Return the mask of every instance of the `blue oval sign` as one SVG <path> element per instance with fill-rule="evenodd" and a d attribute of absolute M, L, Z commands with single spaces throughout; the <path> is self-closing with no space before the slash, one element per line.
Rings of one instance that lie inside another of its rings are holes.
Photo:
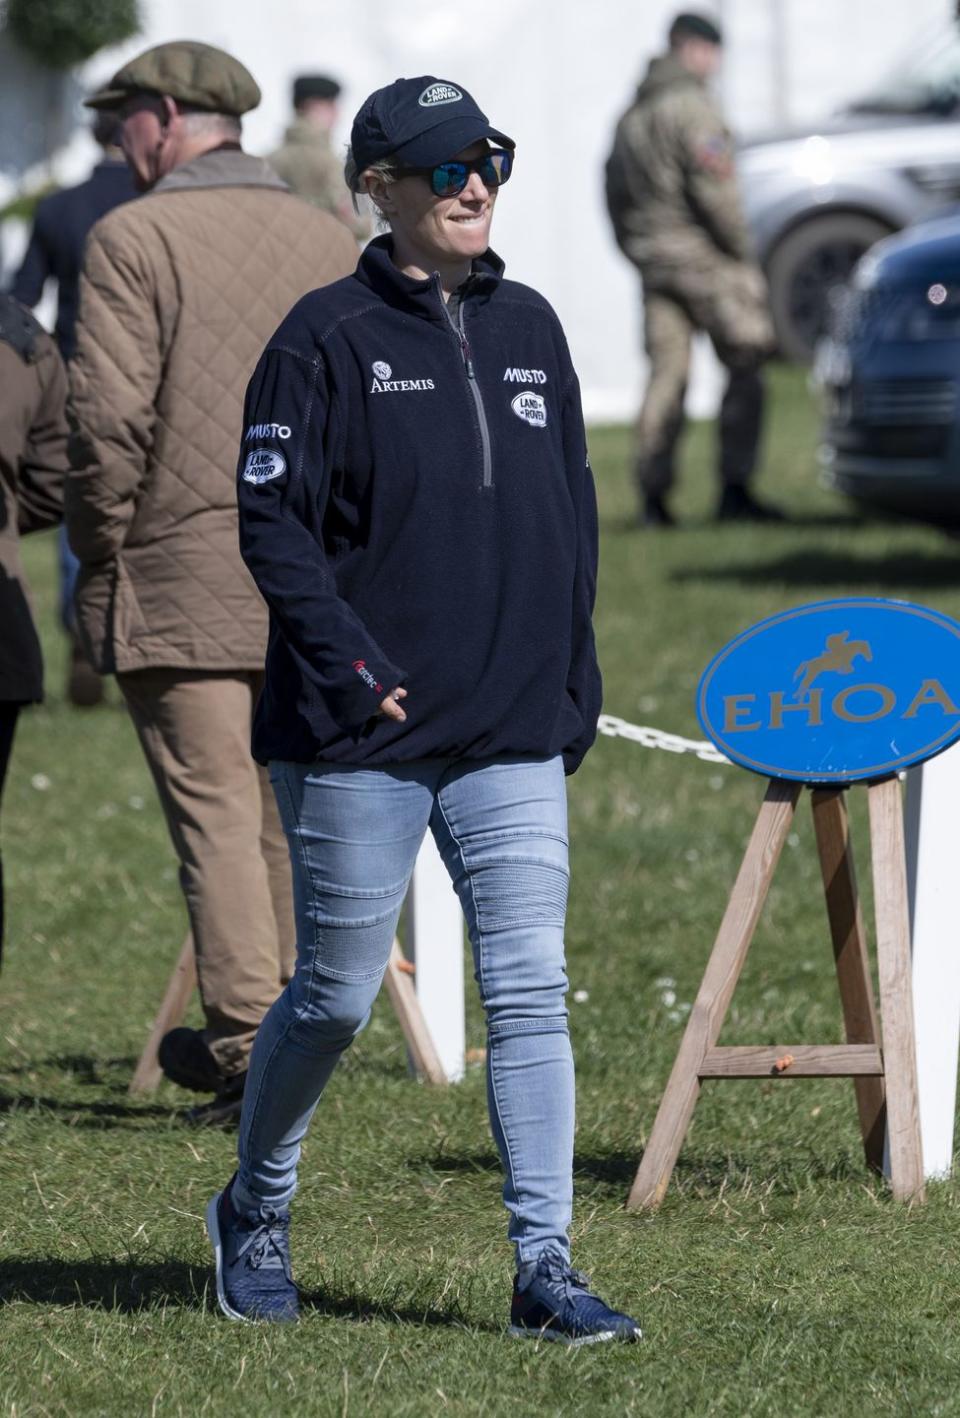
<path fill-rule="evenodd" d="M 883 776 L 927 759 L 960 738 L 960 622 L 926 607 L 876 598 L 849 598 L 801 606 L 757 623 L 730 641 L 710 662 L 699 683 L 697 702 L 699 721 L 712 742 L 735 762 L 762 775 L 813 782 L 848 782 Z"/>

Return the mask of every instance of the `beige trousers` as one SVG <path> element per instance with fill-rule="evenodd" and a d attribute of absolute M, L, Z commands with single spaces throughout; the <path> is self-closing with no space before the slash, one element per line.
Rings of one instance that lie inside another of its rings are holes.
<path fill-rule="evenodd" d="M 204 1038 L 226 1076 L 244 1070 L 259 1023 L 294 969 L 295 938 L 290 867 L 286 844 L 267 774 L 250 757 L 251 716 L 262 682 L 262 674 L 239 671 L 222 672 L 151 669 L 117 675 L 155 782 L 176 853 L 196 950 L 199 985 L 206 1022 Z"/>
<path fill-rule="evenodd" d="M 635 465 L 640 494 L 665 494 L 673 484 L 675 457 L 684 422 L 684 408 L 693 337 L 700 329 L 708 334 L 729 376 L 718 423 L 719 443 L 718 471 L 722 485 L 748 485 L 757 460 L 764 400 L 761 366 L 773 348 L 774 336 L 762 274 L 747 264 L 718 256 L 713 265 L 697 269 L 660 270 L 644 273 L 644 335 L 649 364 L 648 382 L 635 430 Z"/>

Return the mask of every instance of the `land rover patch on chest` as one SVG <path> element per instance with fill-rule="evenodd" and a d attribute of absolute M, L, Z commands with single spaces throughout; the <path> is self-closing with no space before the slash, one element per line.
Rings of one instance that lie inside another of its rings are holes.
<path fill-rule="evenodd" d="M 511 408 L 518 417 L 533 427 L 544 428 L 547 423 L 547 412 L 545 400 L 541 395 L 529 390 L 525 390 L 517 395 L 511 402 Z"/>

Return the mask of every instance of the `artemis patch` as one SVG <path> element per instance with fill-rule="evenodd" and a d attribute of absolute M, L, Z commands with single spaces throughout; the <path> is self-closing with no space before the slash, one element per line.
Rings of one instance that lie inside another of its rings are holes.
<path fill-rule="evenodd" d="M 243 480 L 255 485 L 259 485 L 282 476 L 287 470 L 286 461 L 282 454 L 268 449 L 258 448 L 250 451 L 245 461 L 242 473 Z"/>

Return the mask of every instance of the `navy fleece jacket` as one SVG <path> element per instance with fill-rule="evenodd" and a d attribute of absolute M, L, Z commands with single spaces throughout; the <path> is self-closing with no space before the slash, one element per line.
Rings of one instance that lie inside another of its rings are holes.
<path fill-rule="evenodd" d="M 238 481 L 241 553 L 271 611 L 265 687 L 255 715 L 253 749 L 256 759 L 380 765 L 437 757 L 480 760 L 499 755 L 562 756 L 572 773 L 595 738 L 602 691 L 591 625 L 598 548 L 595 495 L 586 450 L 578 384 L 559 322 L 547 301 L 527 287 L 502 279 L 503 264 L 490 251 L 478 262 L 452 313 L 444 303 L 438 279 L 412 281 L 392 265 L 389 237 L 368 246 L 354 275 L 308 295 L 293 308 L 268 345 L 248 387 Z M 378 715 L 379 702 L 399 684 L 408 689 L 405 724 Z"/>

